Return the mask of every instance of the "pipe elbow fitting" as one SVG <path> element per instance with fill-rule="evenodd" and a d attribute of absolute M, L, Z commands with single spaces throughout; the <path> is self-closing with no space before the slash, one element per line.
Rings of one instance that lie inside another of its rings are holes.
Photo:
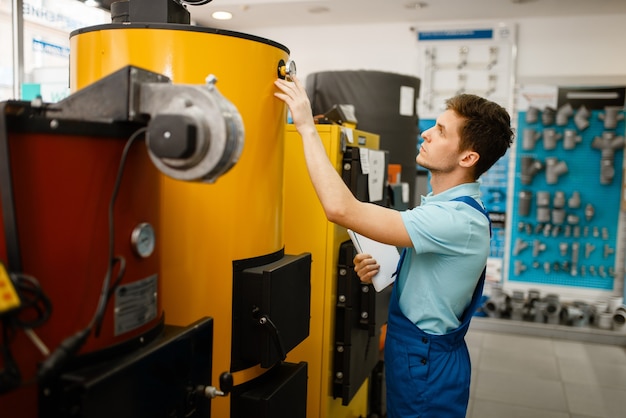
<path fill-rule="evenodd" d="M 559 126 L 563 126 L 567 124 L 569 119 L 574 113 L 573 109 L 570 103 L 566 103 L 566 104 L 557 109 L 556 116 L 556 125 Z"/>
<path fill-rule="evenodd" d="M 578 110 L 574 116 L 574 120 L 575 124 L 580 131 L 584 130 L 589 127 L 590 123 L 589 122 L 590 112 L 585 106 L 581 106 Z"/>

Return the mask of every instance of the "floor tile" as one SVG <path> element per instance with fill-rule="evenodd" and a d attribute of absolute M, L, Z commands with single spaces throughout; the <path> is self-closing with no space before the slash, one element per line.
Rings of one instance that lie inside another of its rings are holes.
<path fill-rule="evenodd" d="M 554 340 L 553 343 L 555 354 L 557 357 L 562 358 L 584 360 L 588 361 L 589 356 L 584 343 L 576 341 L 558 340 Z"/>
<path fill-rule="evenodd" d="M 468 418 L 570 418 L 569 414 L 565 412 L 559 412 L 535 409 L 496 402 L 479 400 L 476 400 L 471 411 L 471 415 L 468 415 Z"/>
<path fill-rule="evenodd" d="M 520 375 L 529 376 L 551 380 L 561 380 L 556 358 L 553 356 L 549 356 L 531 351 L 523 355 L 512 355 L 509 353 L 501 350 L 487 349 L 483 349 L 478 369 Z"/>
<path fill-rule="evenodd" d="M 543 409 L 558 412 L 568 412 L 564 390 L 561 381 L 548 380 L 513 374 L 481 370 L 478 377 L 475 392 L 475 396 L 476 400 L 485 400 L 506 403 L 516 406 L 521 406 L 536 409 Z"/>
<path fill-rule="evenodd" d="M 626 347 L 622 347 L 611 345 L 586 344 L 585 347 L 588 353 L 590 361 L 595 364 L 596 363 L 623 364 L 626 364 Z"/>
<path fill-rule="evenodd" d="M 592 417 L 604 418 L 608 418 L 608 415 L 604 407 L 604 403 L 602 394 L 599 388 L 594 385 L 590 385 L 571 383 L 566 383 L 564 384 L 569 411 L 576 414 Z"/>
<path fill-rule="evenodd" d="M 530 352 L 551 356 L 554 356 L 554 348 L 551 339 L 516 335 L 491 333 L 484 335 L 482 348 L 486 348 L 502 350 L 512 354 L 524 355 Z"/>
<path fill-rule="evenodd" d="M 480 331 L 471 331 L 473 332 L 468 332 L 465 339 L 468 346 L 469 347 L 481 347 L 484 337 L 484 333 Z"/>
<path fill-rule="evenodd" d="M 626 390 L 626 363 L 619 363 L 597 363 L 592 365 L 599 386 L 609 388 Z"/>
<path fill-rule="evenodd" d="M 558 358 L 559 370 L 562 382 L 594 385 L 598 385 L 598 380 L 595 373 L 593 365 L 592 365 L 587 361 L 577 359 L 565 358 Z"/>
<path fill-rule="evenodd" d="M 608 418 L 624 418 L 626 415 L 626 390 L 618 390 L 601 388 L 601 391 L 605 410 L 606 410 Z"/>

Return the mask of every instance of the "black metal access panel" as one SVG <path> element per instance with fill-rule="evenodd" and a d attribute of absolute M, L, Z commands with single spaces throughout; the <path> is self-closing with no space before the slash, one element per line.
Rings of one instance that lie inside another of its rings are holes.
<path fill-rule="evenodd" d="M 333 373 L 333 397 L 342 399 L 342 404 L 347 405 L 378 364 L 381 357 L 379 346 L 382 325 L 386 323 L 391 287 L 387 288 L 380 292 L 376 292 L 372 285 L 362 284 L 354 270 L 354 265 L 352 261 L 356 253 L 352 241 L 347 241 L 341 244 L 337 270 L 337 292 Z"/>
<path fill-rule="evenodd" d="M 231 365 L 232 372 L 258 366 L 269 370 L 259 377 L 234 388 L 231 394 L 231 418 L 306 418 L 307 388 L 307 363 L 292 364 L 283 362 L 289 352 L 308 337 L 310 328 L 310 309 L 311 287 L 310 278 L 311 254 L 285 255 L 282 251 L 267 256 L 234 262 L 233 303 L 233 327 Z"/>

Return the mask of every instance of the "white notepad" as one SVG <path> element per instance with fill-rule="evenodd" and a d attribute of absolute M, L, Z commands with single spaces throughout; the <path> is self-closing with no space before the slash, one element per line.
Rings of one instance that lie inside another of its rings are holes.
<path fill-rule="evenodd" d="M 348 233 L 358 253 L 366 253 L 371 255 L 377 262 L 380 266 L 380 271 L 372 278 L 372 284 L 378 293 L 395 281 L 395 274 L 400 257 L 398 250 L 395 246 L 378 242 L 348 229 Z"/>

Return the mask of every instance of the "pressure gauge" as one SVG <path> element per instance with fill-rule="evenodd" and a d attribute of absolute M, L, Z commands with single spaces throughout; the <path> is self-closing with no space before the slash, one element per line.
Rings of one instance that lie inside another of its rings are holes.
<path fill-rule="evenodd" d="M 131 244 L 133 249 L 137 255 L 143 258 L 149 257 L 153 252 L 155 248 L 155 233 L 153 227 L 148 223 L 143 222 L 137 225 L 133 230 L 131 236 Z"/>

